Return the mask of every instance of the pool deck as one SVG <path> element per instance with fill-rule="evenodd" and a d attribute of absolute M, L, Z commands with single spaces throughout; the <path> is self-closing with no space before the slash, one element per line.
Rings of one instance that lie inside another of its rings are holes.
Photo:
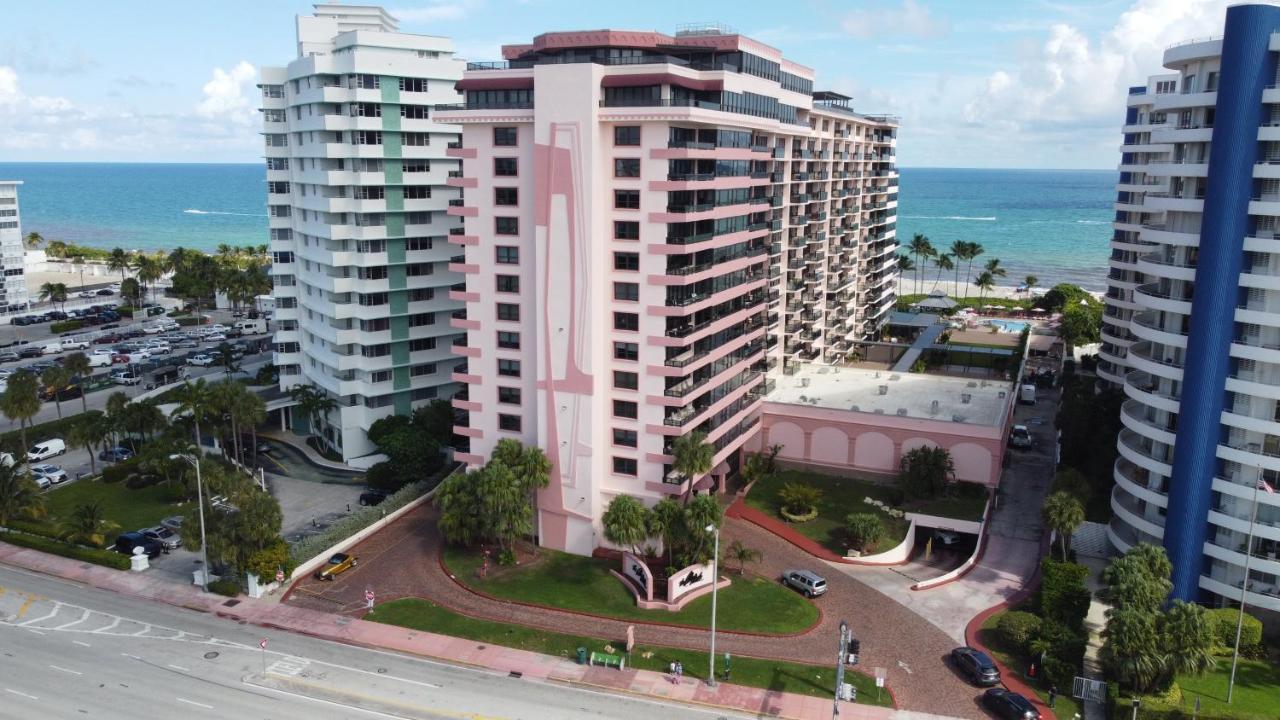
<path fill-rule="evenodd" d="M 911 367 L 922 354 L 924 350 L 932 346 L 940 335 L 947 329 L 946 324 L 936 323 L 927 327 L 918 335 L 909 348 L 892 368 L 893 372 L 909 372 Z"/>

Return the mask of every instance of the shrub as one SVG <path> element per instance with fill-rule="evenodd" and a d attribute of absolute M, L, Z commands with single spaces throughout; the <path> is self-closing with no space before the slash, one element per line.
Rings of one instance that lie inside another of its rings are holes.
<path fill-rule="evenodd" d="M 807 483 L 787 482 L 779 491 L 778 496 L 784 511 L 788 511 L 793 515 L 807 515 L 811 513 L 816 513 L 817 505 L 821 499 L 822 493 L 820 489 Z"/>
<path fill-rule="evenodd" d="M 287 578 L 297 566 L 289 552 L 289 545 L 282 539 L 277 539 L 276 541 L 250 555 L 246 563 L 246 571 L 255 574 L 263 583 L 273 581 L 277 571 L 282 571 Z"/>
<path fill-rule="evenodd" d="M 884 536 L 884 526 L 880 516 L 874 513 L 852 513 L 846 517 L 846 530 L 852 543 L 860 550 L 865 550 L 868 546 L 872 546 Z"/>
<path fill-rule="evenodd" d="M 1239 609 L 1225 608 L 1209 610 L 1210 621 L 1215 625 L 1218 645 L 1225 648 L 1230 648 L 1234 647 L 1237 623 L 1239 616 Z M 1262 622 L 1254 616 L 1245 613 L 1241 630 L 1240 643 L 1242 649 L 1249 646 L 1260 644 L 1262 639 Z"/>
<path fill-rule="evenodd" d="M 241 590 L 241 584 L 236 580 L 223 578 L 213 581 L 208 584 L 209 591 L 229 597 L 235 597 L 239 595 Z"/>
<path fill-rule="evenodd" d="M 1039 632 L 1041 622 L 1040 618 L 1028 612 L 1014 611 L 1009 611 L 999 617 L 996 627 L 1001 636 L 1009 647 L 1023 653 L 1032 638 Z"/>
<path fill-rule="evenodd" d="M 55 322 L 50 325 L 50 332 L 55 335 L 60 333 L 78 330 L 83 327 L 83 321 L 76 319 L 70 319 L 65 321 Z"/>
<path fill-rule="evenodd" d="M 387 493 L 394 493 L 409 483 L 412 479 L 412 469 L 387 461 L 382 461 L 368 468 L 365 475 L 366 482 L 370 488 Z"/>
<path fill-rule="evenodd" d="M 132 490 L 141 489 L 153 486 L 164 480 L 163 476 L 148 473 L 134 472 L 125 478 L 125 487 Z"/>
<path fill-rule="evenodd" d="M 119 570 L 127 570 L 131 567 L 129 558 L 113 551 L 86 547 L 59 541 L 46 537 L 13 532 L 0 534 L 0 541 L 81 561 L 88 562 Z"/>
<path fill-rule="evenodd" d="M 1077 668 L 1059 658 L 1046 655 L 1042 668 L 1045 679 L 1052 685 L 1056 685 L 1059 689 L 1072 687 Z"/>
<path fill-rule="evenodd" d="M 137 457 L 125 461 L 109 465 L 105 465 L 102 469 L 101 478 L 104 483 L 116 483 L 128 479 L 137 471 L 139 464 Z"/>
<path fill-rule="evenodd" d="M 1079 564 L 1055 561 L 1047 558 L 1042 563 L 1042 579 L 1040 591 L 1040 610 L 1042 615 L 1063 625 L 1072 633 L 1078 633 L 1082 627 L 1091 601 L 1091 595 L 1085 584 L 1089 569 Z"/>

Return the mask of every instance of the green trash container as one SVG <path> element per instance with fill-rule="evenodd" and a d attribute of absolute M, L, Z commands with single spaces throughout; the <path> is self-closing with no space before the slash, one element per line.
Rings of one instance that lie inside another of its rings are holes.
<path fill-rule="evenodd" d="M 588 650 L 582 646 L 577 649 L 577 656 L 578 664 L 583 665 L 587 664 L 588 658 Z"/>

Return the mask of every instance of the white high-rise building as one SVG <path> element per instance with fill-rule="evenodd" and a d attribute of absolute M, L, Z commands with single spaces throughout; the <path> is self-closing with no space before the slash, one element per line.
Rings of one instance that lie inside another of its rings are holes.
<path fill-rule="evenodd" d="M 337 408 L 322 419 L 320 431 L 328 445 L 348 460 L 375 452 L 365 433 L 373 422 L 392 413 L 405 414 L 437 397 L 449 398 L 454 390 L 455 342 L 464 336 L 450 325 L 451 314 L 463 306 L 451 288 L 463 279 L 448 266 L 458 252 L 445 238 L 462 223 L 445 212 L 459 191 L 444 182 L 460 168 L 458 160 L 446 157 L 446 148 L 458 139 L 458 127 L 434 122 L 432 107 L 460 100 L 454 86 L 464 71 L 448 38 L 399 33 L 395 20 L 379 7 L 315 5 L 315 15 L 297 17 L 298 57 L 283 68 L 263 67 L 261 80 L 269 219 L 276 311 L 275 358 L 282 390 L 309 383 L 335 400 Z M 293 425 L 300 427 L 309 420 L 295 411 Z"/>
<path fill-rule="evenodd" d="M 18 201 L 18 187 L 23 181 L 0 180 L 0 270 L 0 310 L 7 308 L 25 308 L 28 299 L 24 271 L 24 254 L 25 250 Z"/>

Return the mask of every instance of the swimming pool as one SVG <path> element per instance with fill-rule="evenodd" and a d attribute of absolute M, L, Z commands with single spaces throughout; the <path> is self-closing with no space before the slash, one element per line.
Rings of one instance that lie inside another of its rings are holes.
<path fill-rule="evenodd" d="M 1021 333 L 1028 327 L 1030 323 L 1026 321 L 997 319 L 989 319 L 980 321 L 980 324 L 997 327 L 1001 332 L 1010 333 Z"/>

